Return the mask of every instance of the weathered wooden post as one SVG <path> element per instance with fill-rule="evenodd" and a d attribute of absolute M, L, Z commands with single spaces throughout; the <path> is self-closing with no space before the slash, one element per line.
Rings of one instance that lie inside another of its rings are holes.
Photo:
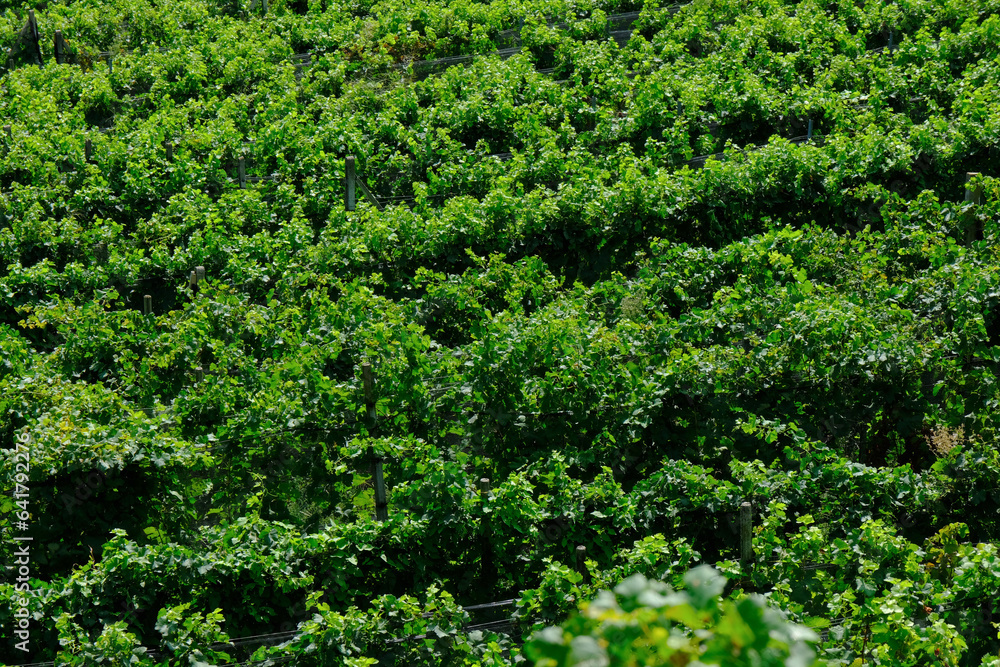
<path fill-rule="evenodd" d="M 363 386 L 365 399 L 367 410 L 366 414 L 369 427 L 373 426 L 376 418 L 374 391 L 374 379 L 370 362 L 364 361 L 361 366 L 362 372 Z"/>
<path fill-rule="evenodd" d="M 743 502 L 740 507 L 740 546 L 741 562 L 746 569 L 752 567 L 753 554 L 752 543 L 752 508 L 750 502 Z"/>
<path fill-rule="evenodd" d="M 583 576 L 582 583 L 589 583 L 589 572 L 586 567 L 586 547 L 583 545 L 579 545 L 575 548 L 574 555 L 574 569 Z"/>
<path fill-rule="evenodd" d="M 493 555 L 492 525 L 487 507 L 490 497 L 491 484 L 490 478 L 480 478 L 478 485 L 480 494 L 480 500 L 484 511 L 481 523 L 480 548 L 480 560 L 481 564 L 479 578 L 481 585 L 489 587 L 495 584 L 497 575 Z"/>
<path fill-rule="evenodd" d="M 153 314 L 152 305 L 152 299 L 151 295 L 143 295 L 143 311 L 145 316 L 150 316 Z"/>
<path fill-rule="evenodd" d="M 39 67 L 43 67 L 43 61 L 40 49 L 40 40 L 37 21 L 35 16 L 34 9 L 28 11 L 28 25 L 30 29 L 32 44 L 34 48 L 34 52 L 33 54 Z"/>
<path fill-rule="evenodd" d="M 356 181 L 355 158 L 352 154 L 345 158 L 345 177 L 346 183 L 345 208 L 348 212 L 356 210 Z"/>

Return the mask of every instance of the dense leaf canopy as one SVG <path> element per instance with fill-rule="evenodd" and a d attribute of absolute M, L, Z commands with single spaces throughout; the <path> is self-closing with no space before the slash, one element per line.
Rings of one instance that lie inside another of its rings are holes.
<path fill-rule="evenodd" d="M 57 0 L 3 9 L 0 30 L 0 358 L 1 662 L 83 665 L 376 665 L 611 664 L 699 655 L 709 664 L 976 665 L 1000 660 L 1000 453 L 1000 250 L 1000 0 L 803 1 L 463 0 Z M 371 196 L 345 211 L 348 155 Z M 752 554 L 741 559 L 741 505 L 752 504 Z M 20 537 L 32 537 L 26 575 L 19 570 Z"/>

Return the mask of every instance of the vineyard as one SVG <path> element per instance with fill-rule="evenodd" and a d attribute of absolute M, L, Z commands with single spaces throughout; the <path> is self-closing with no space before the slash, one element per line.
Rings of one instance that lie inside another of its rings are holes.
<path fill-rule="evenodd" d="M 823 665 L 848 667 L 1000 664 L 1000 0 L 699 0 L 678 4 L 649 0 L 57 0 L 0 7 L 0 526 L 0 664 L 50 666 L 681 665 Z"/>

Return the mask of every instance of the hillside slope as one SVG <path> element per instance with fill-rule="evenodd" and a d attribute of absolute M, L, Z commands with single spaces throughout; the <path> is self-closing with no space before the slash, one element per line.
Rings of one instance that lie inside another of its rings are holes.
<path fill-rule="evenodd" d="M 728 576 L 727 599 L 758 593 L 791 619 L 819 631 L 818 654 L 832 665 L 975 665 L 1000 652 L 1000 455 L 997 450 L 1000 344 L 1000 0 L 911 0 L 892 3 L 704 0 L 683 4 L 545 0 L 361 1 L 70 0 L 8 8 L 0 16 L 0 45 L 8 55 L 0 82 L 0 384 L 2 556 L 0 661 L 10 664 L 171 664 L 409 665 L 514 664 L 527 637 L 636 573 L 680 587 L 689 568 L 709 563 Z M 748 502 L 751 544 L 740 542 Z"/>

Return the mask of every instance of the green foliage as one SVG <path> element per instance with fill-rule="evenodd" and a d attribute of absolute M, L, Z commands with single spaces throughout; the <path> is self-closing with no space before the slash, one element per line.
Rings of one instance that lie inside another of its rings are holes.
<path fill-rule="evenodd" d="M 111 664 L 127 666 L 150 664 L 142 659 L 147 649 L 138 645 L 136 637 L 126 631 L 126 622 L 119 621 L 105 627 L 100 636 L 92 640 L 73 622 L 68 614 L 63 614 L 54 622 L 59 631 L 59 643 L 63 648 L 56 656 L 60 664 L 78 666 L 107 662 Z"/>
<path fill-rule="evenodd" d="M 256 650 L 227 637 L 271 636 L 256 657 L 300 664 L 508 664 L 519 660 L 519 641 L 637 573 L 680 591 L 686 571 L 707 562 L 731 578 L 726 601 L 681 591 L 676 608 L 711 617 L 711 637 L 671 617 L 646 647 L 670 649 L 792 651 L 795 637 L 752 594 L 823 634 L 816 651 L 831 665 L 986 665 L 997 653 L 998 428 L 1000 333 L 998 240 L 997 1 L 920 0 L 900 4 L 798 1 L 661 3 L 276 0 L 264 3 L 86 1 L 35 6 L 43 63 L 7 67 L 0 84 L 0 209 L 0 482 L 4 528 L 27 511 L 33 538 L 30 610 L 34 661 L 121 664 L 245 662 Z M 596 646 L 584 636 L 611 628 L 584 614 L 569 622 L 579 638 L 547 631 L 554 660 Z M 344 208 L 344 158 L 349 154 L 384 207 Z M 630 623 L 647 622 L 628 587 L 588 608 Z M 0 47 L 18 47 L 26 16 L 12 9 L 0 16 Z M 511 625 L 464 611 L 464 606 L 514 599 Z M 753 503 L 753 558 L 739 561 L 739 508 Z M 373 457 L 382 462 L 390 517 L 376 522 Z M 0 624 L 13 627 L 15 581 L 0 579 Z M 367 361 L 376 378 L 370 406 L 360 370 Z M 63 64 L 51 58 L 56 29 L 67 43 Z M 16 485 L 30 488 L 30 504 L 17 505 Z M 5 537 L 0 556 L 9 565 L 15 547 Z M 194 267 L 204 267 L 207 279 L 190 288 Z M 631 660 L 609 643 L 606 660 Z M 5 644 L 0 661 L 24 662 Z M 648 582 L 646 597 L 667 594 Z"/>
<path fill-rule="evenodd" d="M 219 643 L 225 644 L 228 637 L 220 629 L 220 625 L 224 618 L 218 609 L 205 615 L 197 612 L 190 614 L 186 613 L 191 604 L 185 603 L 169 609 L 160 610 L 155 628 L 163 635 L 162 644 L 175 655 L 176 659 L 196 667 L 213 664 L 208 661 L 228 661 L 229 657 L 226 653 L 209 648 L 214 644 Z"/>
<path fill-rule="evenodd" d="M 725 584 L 725 578 L 709 566 L 701 566 L 690 571 L 685 577 L 686 590 L 676 592 L 669 586 L 636 574 L 622 581 L 612 592 L 603 591 L 560 627 L 550 627 L 536 634 L 525 648 L 525 653 L 540 667 L 580 665 L 680 665 L 693 664 L 741 666 L 746 665 L 821 665 L 808 642 L 818 641 L 818 635 L 807 628 L 790 623 L 758 595 L 736 600 L 720 600 Z"/>

